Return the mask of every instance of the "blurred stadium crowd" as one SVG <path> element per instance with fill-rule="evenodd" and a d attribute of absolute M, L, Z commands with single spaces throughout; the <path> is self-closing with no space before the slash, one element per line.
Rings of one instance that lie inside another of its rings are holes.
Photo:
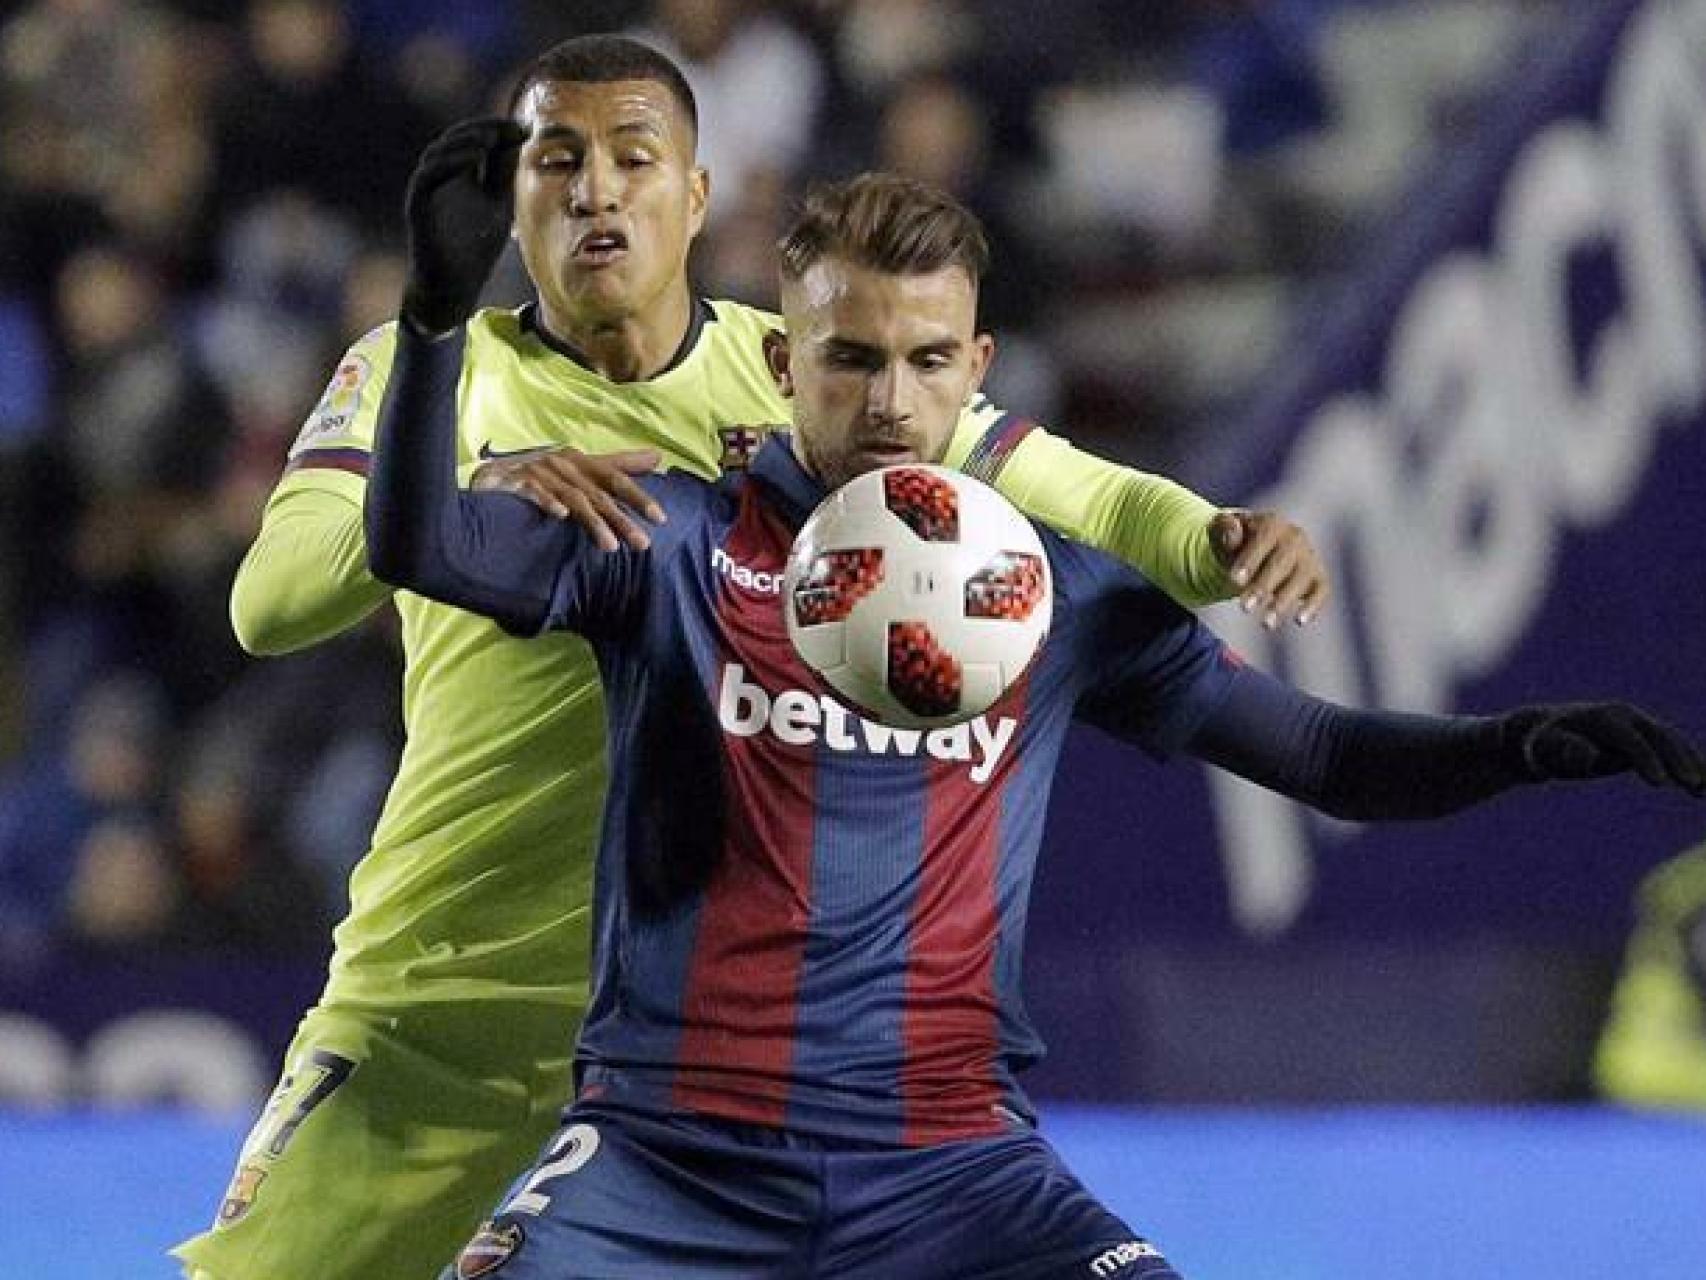
<path fill-rule="evenodd" d="M 789 200 L 809 178 L 880 164 L 957 190 L 989 220 L 998 248 L 985 314 L 1003 342 L 994 392 L 1106 453 L 1165 469 L 1197 429 L 1248 392 L 1311 284 L 1331 276 L 1349 238 L 1389 203 L 1424 155 L 1471 123 L 1476 91 L 1566 0 L 1052 0 L 576 0 L 31 0 L 5 6 L 0 42 L 0 965 L 63 946 L 321 951 L 389 779 L 399 744 L 397 657 L 388 611 L 340 641 L 286 659 L 250 660 L 231 637 L 226 594 L 287 448 L 346 344 L 393 315 L 400 285 L 400 194 L 417 152 L 448 121 L 501 104 L 510 71 L 555 40 L 592 30 L 637 29 L 683 61 L 702 103 L 702 159 L 713 173 L 713 221 L 697 252 L 705 292 L 768 302 L 772 237 Z M 513 262 L 494 285 L 494 300 L 515 300 L 525 284 Z"/>

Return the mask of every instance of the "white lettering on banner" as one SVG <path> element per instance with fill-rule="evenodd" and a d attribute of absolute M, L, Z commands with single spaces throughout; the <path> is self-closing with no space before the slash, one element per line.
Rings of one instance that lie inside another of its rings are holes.
<path fill-rule="evenodd" d="M 1706 300 L 1700 264 L 1706 249 L 1706 0 L 1650 3 L 1631 20 L 1609 73 L 1604 121 L 1561 120 L 1537 132 L 1506 174 L 1489 250 L 1444 255 L 1415 283 L 1394 324 L 1378 391 L 1323 403 L 1295 437 L 1281 481 L 1252 505 L 1282 508 L 1315 534 L 1334 577 L 1357 588 L 1357 609 L 1333 608 L 1296 644 L 1284 644 L 1236 610 L 1215 621 L 1228 639 L 1259 667 L 1283 666 L 1295 683 L 1337 701 L 1447 711 L 1458 683 L 1496 669 L 1527 630 L 1549 589 L 1562 530 L 1607 524 L 1631 503 L 1666 424 L 1697 420 L 1706 404 Z M 1235 917 L 1251 933 L 1273 934 L 1292 925 L 1308 898 L 1313 875 L 1306 813 L 1276 796 L 1216 771 L 1211 783 Z M 1619 266 L 1624 309 L 1601 324 L 1578 368 L 1569 304 L 1571 256 L 1586 248 L 1609 248 Z M 1353 611 L 1362 625 L 1364 644 L 1352 632 Z"/>
<path fill-rule="evenodd" d="M 160 1009 L 134 1013 L 105 1024 L 77 1055 L 61 1032 L 39 1020 L 20 1014 L 0 1015 L 0 1103 L 45 1108 L 84 1102 L 111 1106 L 165 1101 L 212 1112 L 251 1107 L 263 1097 L 269 1082 L 265 1055 L 248 1031 L 217 1015 L 192 1009 Z"/>
<path fill-rule="evenodd" d="M 989 780 L 1014 737 L 1018 723 L 1012 718 L 982 716 L 955 726 L 927 731 L 895 728 L 862 719 L 828 696 L 790 689 L 773 695 L 749 678 L 741 664 L 729 664 L 723 669 L 718 698 L 718 721 L 725 731 L 737 737 L 753 737 L 768 729 L 778 740 L 793 745 L 807 745 L 822 739 L 827 747 L 838 752 L 864 751 L 876 755 L 916 756 L 920 753 L 941 761 L 967 763 L 969 780 L 980 786 Z"/>

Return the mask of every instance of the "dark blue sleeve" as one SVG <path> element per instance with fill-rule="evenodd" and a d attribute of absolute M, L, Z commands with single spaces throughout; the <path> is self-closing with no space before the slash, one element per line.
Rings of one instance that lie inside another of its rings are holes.
<path fill-rule="evenodd" d="M 1509 717 L 1438 716 L 1347 708 L 1309 696 L 1258 670 L 1241 669 L 1217 708 L 1199 726 L 1185 748 L 1202 759 L 1336 817 L 1357 820 L 1431 818 L 1461 810 L 1532 779 L 1509 729 Z"/>
<path fill-rule="evenodd" d="M 1346 708 L 1308 695 L 1244 664 L 1196 619 L 1129 569 L 1077 544 L 1067 543 L 1052 560 L 1074 617 L 1072 642 L 1081 646 L 1075 660 L 1094 674 L 1078 705 L 1079 718 L 1158 753 L 1179 749 L 1336 817 L 1356 820 L 1436 817 L 1469 807 L 1531 778 L 1508 717 L 1433 716 Z"/>
<path fill-rule="evenodd" d="M 1200 723 L 1219 705 L 1238 668 L 1238 661 L 1208 628 L 1159 589 L 1112 557 L 1044 531 L 1069 634 L 1058 638 L 1074 647 L 1070 661 L 1089 676 L 1075 706 L 1075 717 L 1161 757 L 1183 747 Z"/>
<path fill-rule="evenodd" d="M 596 635 L 616 628 L 637 594 L 646 553 L 600 551 L 575 522 L 556 520 L 519 496 L 462 491 L 456 477 L 457 392 L 466 338 L 462 329 L 435 341 L 421 336 L 400 320 L 392 371 L 379 412 L 364 518 L 369 564 L 375 576 L 391 585 L 492 618 L 509 631 L 527 636 L 548 628 L 569 628 Z"/>

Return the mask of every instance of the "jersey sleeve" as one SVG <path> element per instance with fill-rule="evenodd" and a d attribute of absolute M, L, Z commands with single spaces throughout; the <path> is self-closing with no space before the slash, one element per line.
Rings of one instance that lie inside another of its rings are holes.
<path fill-rule="evenodd" d="M 378 413 L 389 377 L 396 340 L 396 323 L 388 323 L 368 332 L 345 352 L 318 402 L 313 406 L 289 452 L 277 493 L 282 494 L 310 488 L 338 494 L 360 506 L 369 472 Z"/>
<path fill-rule="evenodd" d="M 1081 450 L 1027 418 L 1003 412 L 981 397 L 962 415 L 944 462 L 994 486 L 1023 511 L 1067 536 L 1107 552 L 1135 568 L 1184 606 L 1194 608 L 1231 598 L 1237 590 L 1212 548 L 1208 525 L 1219 509 L 1192 491 L 1164 477 L 1118 465 Z"/>
<path fill-rule="evenodd" d="M 461 329 L 439 340 L 399 330 L 390 381 L 378 412 L 370 489 L 364 509 L 368 562 L 376 577 L 422 596 L 486 616 L 517 635 L 567 627 L 592 637 L 620 633 L 639 594 L 651 552 L 602 552 L 579 524 L 557 520 L 523 498 L 504 493 L 474 493 L 458 488 L 456 458 L 457 393 L 467 334 Z"/>
<path fill-rule="evenodd" d="M 1067 599 L 1072 620 L 1069 639 L 1076 668 L 1091 674 L 1075 705 L 1077 718 L 1162 757 L 1182 749 L 1224 700 L 1241 664 L 1212 632 L 1176 602 L 1118 561 L 1093 549 L 1050 538 L 1057 590 Z"/>
<path fill-rule="evenodd" d="M 391 589 L 368 572 L 361 505 L 329 487 L 301 486 L 280 490 L 268 504 L 260 532 L 244 558 L 233 583 L 229 605 L 232 627 L 243 649 L 254 655 L 273 655 L 292 652 L 336 636 L 363 619 L 389 597 Z"/>
<path fill-rule="evenodd" d="M 394 325 L 385 325 L 365 335 L 347 350 L 288 453 L 284 472 L 264 511 L 261 529 L 237 572 L 230 600 L 231 621 L 242 646 L 253 654 L 287 653 L 329 639 L 362 619 L 387 598 L 391 590 L 368 572 L 361 515 L 377 413 L 389 371 L 394 343 Z"/>

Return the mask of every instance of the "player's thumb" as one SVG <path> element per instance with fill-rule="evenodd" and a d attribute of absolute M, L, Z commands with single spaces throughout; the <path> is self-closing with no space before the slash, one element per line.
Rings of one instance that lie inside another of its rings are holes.
<path fill-rule="evenodd" d="M 1245 529 L 1241 511 L 1222 510 L 1212 518 L 1208 530 L 1211 547 L 1223 564 L 1229 565 L 1245 541 Z"/>

